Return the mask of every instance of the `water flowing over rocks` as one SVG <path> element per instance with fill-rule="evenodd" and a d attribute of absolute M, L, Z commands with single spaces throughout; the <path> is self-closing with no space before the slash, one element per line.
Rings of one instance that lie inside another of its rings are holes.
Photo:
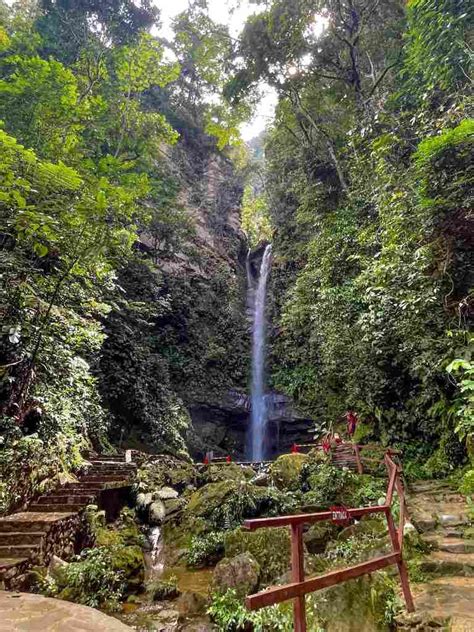
<path fill-rule="evenodd" d="M 245 441 L 250 428 L 250 397 L 242 391 L 232 390 L 227 392 L 222 401 L 211 403 L 196 403 L 189 407 L 194 430 L 197 436 L 194 442 L 202 446 L 192 454 L 197 458 L 202 458 L 207 449 L 216 451 L 216 455 L 223 455 L 232 454 L 237 459 L 245 459 Z M 270 392 L 266 395 L 267 403 L 267 425 L 268 433 L 272 440 L 269 446 L 269 456 L 289 451 L 290 447 L 295 443 L 306 443 L 312 439 L 314 423 L 311 419 L 298 411 L 290 397 L 280 393 Z"/>

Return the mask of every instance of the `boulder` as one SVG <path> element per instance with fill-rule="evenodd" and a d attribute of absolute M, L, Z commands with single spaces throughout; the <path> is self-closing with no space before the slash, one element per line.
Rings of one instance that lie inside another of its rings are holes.
<path fill-rule="evenodd" d="M 48 566 L 48 574 L 55 579 L 57 579 L 61 576 L 64 571 L 64 569 L 68 567 L 69 563 L 63 560 L 55 555 L 53 555 Z"/>
<path fill-rule="evenodd" d="M 186 506 L 186 500 L 179 498 L 169 498 L 171 499 L 164 500 L 163 504 L 165 512 L 165 520 L 168 521 L 175 519 L 179 514 Z"/>
<path fill-rule="evenodd" d="M 187 591 L 182 593 L 177 600 L 176 605 L 181 618 L 185 618 L 206 613 L 207 601 L 204 596 L 195 592 Z"/>
<path fill-rule="evenodd" d="M 247 552 L 255 559 L 260 567 L 260 584 L 266 586 L 275 582 L 290 566 L 290 536 L 287 528 L 265 528 L 254 531 L 247 531 L 239 528 L 226 533 L 224 540 L 225 555 L 229 558 Z"/>
<path fill-rule="evenodd" d="M 279 457 L 272 463 L 270 471 L 271 478 L 278 489 L 295 491 L 300 489 L 300 474 L 303 466 L 308 458 L 306 455 L 298 453 L 286 454 Z"/>
<path fill-rule="evenodd" d="M 136 505 L 139 510 L 143 510 L 147 508 L 152 502 L 153 501 L 153 497 L 152 493 L 144 493 L 142 492 L 137 495 L 136 501 Z"/>
<path fill-rule="evenodd" d="M 265 487 L 270 485 L 270 477 L 268 472 L 261 472 L 251 479 L 250 483 L 254 485 L 259 486 Z"/>
<path fill-rule="evenodd" d="M 309 553 L 313 555 L 323 553 L 327 543 L 333 538 L 334 538 L 337 532 L 337 527 L 333 524 L 328 522 L 314 523 L 303 536 L 304 543 Z"/>
<path fill-rule="evenodd" d="M 150 504 L 149 509 L 148 520 L 151 525 L 157 526 L 161 525 L 166 515 L 166 511 L 164 503 L 160 500 L 156 500 Z"/>
<path fill-rule="evenodd" d="M 239 597 L 242 598 L 250 594 L 257 588 L 260 574 L 260 567 L 254 557 L 246 552 L 238 555 L 232 558 L 225 558 L 218 563 L 214 570 L 212 586 L 214 592 L 222 594 L 230 589 L 234 589 Z"/>
<path fill-rule="evenodd" d="M 163 488 L 153 493 L 153 499 L 156 500 L 156 499 L 163 500 L 174 499 L 178 497 L 179 496 L 178 492 L 170 487 L 163 487 Z"/>

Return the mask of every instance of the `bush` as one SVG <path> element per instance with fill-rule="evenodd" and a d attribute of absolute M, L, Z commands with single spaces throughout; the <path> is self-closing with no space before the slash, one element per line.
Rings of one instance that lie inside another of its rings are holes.
<path fill-rule="evenodd" d="M 169 599 L 173 599 L 179 596 L 178 580 L 176 576 L 172 575 L 170 577 L 152 582 L 147 586 L 147 592 L 153 601 L 160 601 Z"/>
<path fill-rule="evenodd" d="M 474 469 L 470 469 L 464 474 L 459 487 L 459 491 L 466 496 L 470 496 L 474 495 Z"/>
<path fill-rule="evenodd" d="M 211 566 L 218 562 L 224 555 L 224 534 L 221 532 L 211 532 L 204 535 L 197 535 L 192 538 L 190 547 L 186 556 L 187 565 L 194 568 L 202 568 L 207 566 Z"/>
<path fill-rule="evenodd" d="M 94 607 L 100 607 L 111 610 L 116 610 L 120 601 L 125 595 L 127 584 L 125 571 L 114 568 L 113 553 L 108 547 L 98 547 L 93 549 L 86 549 L 82 552 L 77 561 L 69 564 L 56 572 L 56 578 L 48 577 L 41 587 L 41 592 L 46 595 Z"/>
<path fill-rule="evenodd" d="M 220 595 L 215 593 L 212 597 L 212 602 L 207 611 L 220 630 L 224 630 L 227 632 L 236 632 L 251 629 L 255 632 L 268 632 L 290 630 L 293 628 L 291 611 L 274 606 L 263 609 L 259 611 L 253 612 L 248 611 L 238 597 L 235 590 L 231 589 Z"/>

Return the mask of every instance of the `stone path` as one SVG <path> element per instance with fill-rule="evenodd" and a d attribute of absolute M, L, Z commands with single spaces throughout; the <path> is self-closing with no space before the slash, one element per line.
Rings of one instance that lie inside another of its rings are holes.
<path fill-rule="evenodd" d="M 84 475 L 80 476 L 77 482 L 69 483 L 38 498 L 24 511 L 0 518 L 0 587 L 11 587 L 15 577 L 21 574 L 31 564 L 46 564 L 53 554 L 63 557 L 68 557 L 74 553 L 75 534 L 80 527 L 80 513 L 89 504 L 97 502 L 103 492 L 131 486 L 131 478 L 137 469 L 135 464 L 125 462 L 124 455 L 108 457 L 92 457 L 88 460 L 91 464 Z"/>
<path fill-rule="evenodd" d="M 129 626 L 92 608 L 56 599 L 46 598 L 39 595 L 27 593 L 19 593 L 0 591 L 0 632 L 7 632 L 126 632 L 132 630 Z"/>
<path fill-rule="evenodd" d="M 424 540 L 430 544 L 431 552 L 427 554 L 421 563 L 420 570 L 433 578 L 425 584 L 412 584 L 417 612 L 411 616 L 411 625 L 406 629 L 421 630 L 431 630 L 437 627 L 434 623 L 449 620 L 448 629 L 454 632 L 474 632 L 474 543 L 471 526 L 464 497 L 452 490 L 445 481 L 428 481 L 412 485 L 407 497 L 411 520 L 421 534 Z M 433 620 L 433 627 L 427 623 L 427 619 Z"/>

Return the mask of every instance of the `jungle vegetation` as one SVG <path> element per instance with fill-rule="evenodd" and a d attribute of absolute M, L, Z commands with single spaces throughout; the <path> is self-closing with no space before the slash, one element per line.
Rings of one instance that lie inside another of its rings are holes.
<path fill-rule="evenodd" d="M 194 0 L 174 21 L 172 42 L 157 35 L 160 2 L 124 0 L 22 0 L 10 6 L 0 1 L 0 175 L 2 330 L 0 362 L 2 503 L 15 503 L 15 475 L 40 449 L 44 471 L 74 466 L 87 445 L 107 449 L 111 427 L 116 435 L 130 417 L 146 428 L 141 439 L 155 448 L 186 456 L 189 419 L 184 400 L 189 393 L 247 384 L 246 327 L 236 308 L 243 293 L 238 281 L 208 253 L 193 253 L 194 223 L 179 195 L 187 186 L 204 205 L 198 166 L 203 154 L 223 157 L 232 173 L 228 183 L 237 199 L 243 194 L 242 223 L 252 246 L 264 239 L 273 241 L 271 368 L 273 387 L 287 393 L 321 425 L 335 423 L 348 408 L 358 410 L 366 437 L 404 446 L 413 459 L 430 463 L 424 473 L 442 475 L 465 462 L 473 428 L 472 299 L 473 243 L 472 188 L 472 3 L 456 0 L 254 0 L 256 11 L 236 38 L 209 17 L 206 0 Z M 279 93 L 275 119 L 261 139 L 246 149 L 239 136 L 239 125 L 250 117 L 264 84 Z M 165 276 L 166 264 L 183 251 L 207 270 L 207 283 Z M 233 261 L 238 261 L 239 248 L 221 229 L 219 207 L 211 218 Z M 139 247 L 139 235 L 147 233 L 147 249 Z"/>

